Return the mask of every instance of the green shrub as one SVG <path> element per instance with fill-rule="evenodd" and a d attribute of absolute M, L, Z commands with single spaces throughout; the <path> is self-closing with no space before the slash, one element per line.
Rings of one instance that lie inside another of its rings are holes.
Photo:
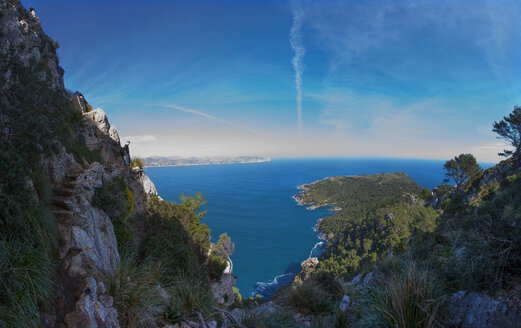
<path fill-rule="evenodd" d="M 264 311 L 266 312 L 256 311 L 247 311 L 242 315 L 241 319 L 241 323 L 243 327 L 252 328 L 295 328 L 300 327 L 295 320 L 292 314 L 288 312 L 281 310 L 276 310 L 272 312 Z"/>
<path fill-rule="evenodd" d="M 430 241 L 422 246 L 415 254 L 433 254 L 426 259 L 432 262 L 443 279 L 446 286 L 452 290 L 469 289 L 494 289 L 498 287 L 508 287 L 520 283 L 519 273 L 521 269 L 521 235 L 521 180 L 511 175 L 505 175 L 505 178 L 483 184 L 477 192 L 478 196 L 469 204 L 456 206 L 450 205 L 450 210 L 445 212 L 435 233 L 429 236 Z M 491 169 L 488 174 L 494 174 Z"/>
<path fill-rule="evenodd" d="M 166 265 L 166 269 L 173 275 L 180 271 L 190 274 L 199 274 L 201 263 L 205 261 L 210 245 L 210 232 L 208 227 L 200 222 L 200 217 L 189 207 L 161 200 L 157 197 L 152 197 L 148 202 L 149 219 L 147 223 L 143 245 L 141 252 L 146 255 L 164 261 Z"/>
<path fill-rule="evenodd" d="M 144 165 L 144 160 L 138 157 L 136 157 L 132 159 L 132 167 L 138 167 L 142 169 Z"/>
<path fill-rule="evenodd" d="M 242 303 L 243 298 L 240 292 L 239 288 L 238 288 L 234 286 L 232 288 L 234 295 L 234 302 L 231 307 L 231 308 L 240 307 L 241 301 Z"/>
<path fill-rule="evenodd" d="M 345 293 L 342 282 L 334 274 L 327 272 L 317 272 L 310 277 L 310 282 L 315 284 L 325 291 L 331 296 L 334 301 L 340 301 Z"/>
<path fill-rule="evenodd" d="M 419 196 L 422 199 L 426 201 L 429 201 L 432 194 L 432 191 L 430 189 L 424 188 L 423 188 Z"/>
<path fill-rule="evenodd" d="M 217 255 L 212 252 L 209 257 L 208 260 L 207 269 L 211 280 L 212 279 L 217 279 L 221 277 L 228 264 L 226 260 L 222 259 L 221 257 Z"/>
<path fill-rule="evenodd" d="M 201 313 L 206 320 L 214 318 L 217 314 L 215 307 L 215 302 L 210 292 L 205 280 L 199 279 L 193 276 L 189 276 L 181 274 L 175 277 L 168 291 L 171 296 L 170 302 L 165 313 L 165 319 L 172 324 L 179 323 L 183 319 L 190 319 L 193 321 L 197 321 L 197 316 L 194 315 L 195 311 Z"/>
<path fill-rule="evenodd" d="M 8 53 L 0 55 L 0 71 L 11 74 L 0 74 L 0 105 L 2 116 L 0 123 L 1 131 L 5 132 L 0 143 L 0 233 L 0 326 L 13 327 L 35 327 L 39 325 L 39 310 L 52 300 L 55 278 L 55 256 L 57 249 L 57 233 L 56 219 L 46 206 L 50 200 L 50 184 L 40 164 L 42 156 L 49 156 L 60 151 L 60 144 L 65 144 L 70 139 L 77 140 L 67 132 L 80 123 L 68 95 L 58 88 L 52 88 L 47 81 L 42 81 L 37 77 L 46 70 L 45 62 L 32 61 L 26 67 L 12 48 Z M 33 180 L 34 190 L 29 181 Z"/>
<path fill-rule="evenodd" d="M 316 283 L 307 281 L 303 283 L 290 286 L 282 290 L 280 294 L 276 296 L 276 300 L 282 304 L 298 312 L 305 314 L 319 314 L 332 311 L 336 304 L 331 295 L 317 284 Z"/>
<path fill-rule="evenodd" d="M 109 294 L 114 298 L 114 305 L 118 311 L 118 317 L 120 324 L 124 327 L 156 327 L 155 321 L 164 313 L 167 300 L 163 299 L 161 295 L 159 282 L 162 271 L 162 267 L 161 263 L 148 260 L 139 261 L 132 255 L 125 253 L 121 253 L 121 261 L 117 271 L 113 275 L 109 277 Z"/>
<path fill-rule="evenodd" d="M 398 327 L 402 328 L 443 327 L 438 320 L 440 316 L 440 307 L 443 300 L 442 287 L 429 271 L 422 269 L 413 261 L 404 261 L 402 272 L 396 272 L 388 279 L 381 279 L 372 286 L 362 290 L 356 301 L 356 308 L 359 320 L 358 324 L 362 327 Z"/>
<path fill-rule="evenodd" d="M 49 206 L 51 203 L 52 191 L 52 187 L 51 183 L 47 174 L 41 167 L 38 167 L 32 170 L 32 179 L 34 187 L 37 193 L 38 197 L 45 205 Z"/>
<path fill-rule="evenodd" d="M 352 326 L 352 319 L 348 311 L 343 312 L 338 309 L 331 314 L 320 316 L 315 316 L 311 323 L 311 328 L 346 328 Z"/>
<path fill-rule="evenodd" d="M 132 246 L 133 242 L 133 231 L 128 221 L 128 219 L 133 210 L 133 196 L 125 181 L 122 177 L 115 177 L 108 181 L 104 182 L 100 188 L 97 188 L 93 197 L 93 204 L 103 210 L 110 217 L 113 224 L 116 238 L 118 243 L 119 250 Z"/>
<path fill-rule="evenodd" d="M 50 305 L 54 290 L 54 255 L 57 245 L 57 228 L 54 216 L 42 203 L 38 204 L 34 199 L 17 209 L 21 216 L 12 221 L 5 217 L 0 220 L 2 229 L 0 235 L 0 327 L 37 327 L 40 323 L 39 317 L 40 308 L 47 309 Z"/>

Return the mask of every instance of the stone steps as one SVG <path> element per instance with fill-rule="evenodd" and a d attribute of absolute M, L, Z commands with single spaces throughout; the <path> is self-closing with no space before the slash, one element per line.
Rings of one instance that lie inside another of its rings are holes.
<path fill-rule="evenodd" d="M 79 172 L 81 173 L 71 173 L 67 175 L 68 180 L 70 181 L 74 181 L 83 173 Z"/>
<path fill-rule="evenodd" d="M 68 173 L 66 178 L 62 184 L 53 188 L 53 196 L 51 200 L 52 205 L 51 210 L 57 219 L 60 223 L 64 223 L 72 219 L 73 213 L 70 209 L 68 202 L 70 198 L 74 193 L 74 189 L 76 185 L 76 179 L 84 172 L 75 170 Z"/>
<path fill-rule="evenodd" d="M 76 182 L 74 181 L 75 182 L 69 181 L 68 181 L 63 183 L 62 182 L 62 187 L 65 189 L 74 189 L 75 185 L 76 187 Z"/>
<path fill-rule="evenodd" d="M 53 188 L 53 195 L 58 196 L 62 196 L 69 197 L 73 195 L 74 191 L 74 189 L 70 188 Z"/>
<path fill-rule="evenodd" d="M 51 210 L 52 212 L 58 220 L 59 222 L 63 223 L 71 219 L 73 215 L 73 212 L 60 208 L 56 207 L 52 207 Z"/>
<path fill-rule="evenodd" d="M 67 199 L 68 201 L 69 197 L 59 196 L 53 196 L 52 199 L 52 204 L 56 207 L 67 210 L 69 210 L 69 206 L 67 203 Z"/>

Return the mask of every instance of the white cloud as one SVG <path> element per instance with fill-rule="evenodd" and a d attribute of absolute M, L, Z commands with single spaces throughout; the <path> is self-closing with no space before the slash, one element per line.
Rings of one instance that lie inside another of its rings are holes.
<path fill-rule="evenodd" d="M 155 136 L 147 134 L 148 135 L 141 135 L 127 136 L 121 137 L 121 138 L 122 143 L 129 141 L 133 144 L 144 144 L 151 143 L 157 141 L 157 139 Z"/>
<path fill-rule="evenodd" d="M 217 121 L 224 124 L 240 129 L 246 131 L 253 133 L 260 134 L 260 132 L 258 131 L 243 125 L 236 124 L 227 120 L 222 119 L 208 114 L 198 110 L 190 109 L 179 106 L 172 104 L 168 104 L 164 106 L 166 107 L 193 114 L 213 120 Z"/>
<path fill-rule="evenodd" d="M 293 24 L 290 31 L 290 45 L 294 52 L 294 56 L 291 61 L 295 72 L 295 84 L 297 93 L 296 97 L 297 107 L 298 131 L 300 135 L 302 132 L 302 81 L 303 67 L 302 60 L 305 53 L 305 50 L 302 39 L 301 30 L 304 13 L 302 8 L 298 0 L 294 0 L 293 17 Z"/>

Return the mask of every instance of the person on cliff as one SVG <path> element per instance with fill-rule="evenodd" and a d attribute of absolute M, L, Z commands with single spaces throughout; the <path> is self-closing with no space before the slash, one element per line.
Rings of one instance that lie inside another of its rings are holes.
<path fill-rule="evenodd" d="M 130 141 L 127 141 L 125 145 L 122 148 L 122 152 L 124 160 L 125 167 L 130 165 L 130 156 L 129 149 Z"/>

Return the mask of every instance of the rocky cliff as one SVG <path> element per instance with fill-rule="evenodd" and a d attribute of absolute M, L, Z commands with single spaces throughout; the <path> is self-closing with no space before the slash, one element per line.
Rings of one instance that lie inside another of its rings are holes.
<path fill-rule="evenodd" d="M 51 239 L 49 246 L 42 250 L 38 236 L 23 236 L 16 232 L 0 236 L 0 250 L 4 251 L 18 240 L 29 250 L 36 249 L 45 261 L 49 272 L 42 273 L 43 285 L 52 285 L 49 290 L 36 295 L 17 296 L 16 286 L 0 289 L 0 314 L 5 320 L 0 322 L 20 326 L 65 327 L 120 327 L 120 317 L 108 290 L 107 279 L 119 269 L 121 247 L 118 243 L 113 220 L 94 200 L 96 192 L 114 178 L 123 179 L 130 199 L 129 212 L 125 222 L 130 222 L 135 249 L 141 244 L 146 223 L 148 201 L 157 194 L 155 186 L 140 167 L 125 167 L 120 152 L 121 147 L 117 129 L 110 124 L 106 114 L 101 108 L 93 109 L 80 92 L 68 92 L 64 87 L 63 74 L 56 53 L 57 43 L 44 33 L 34 9 L 26 10 L 18 0 L 1 0 L 0 23 L 0 44 L 2 108 L 0 116 L 2 159 L 16 158 L 24 167 L 18 171 L 6 167 L 8 174 L 0 182 L 2 212 L 9 216 L 2 227 L 10 230 L 20 214 L 9 208 L 11 203 L 23 209 L 27 200 L 37 217 L 43 212 L 50 213 L 48 222 Z M 6 251 L 0 257 L 0 270 L 15 270 Z M 25 198 L 15 198 L 16 185 L 29 195 Z M 28 303 L 27 309 L 16 308 L 18 303 Z M 27 125 L 21 124 L 24 119 L 32 116 Z M 24 156 L 25 145 L 32 156 Z M 21 268 L 31 267 L 32 263 L 20 264 Z M 30 110 L 31 105 L 42 110 Z M 30 262 L 32 258 L 21 258 Z M 44 185 L 45 193 L 39 185 Z"/>

